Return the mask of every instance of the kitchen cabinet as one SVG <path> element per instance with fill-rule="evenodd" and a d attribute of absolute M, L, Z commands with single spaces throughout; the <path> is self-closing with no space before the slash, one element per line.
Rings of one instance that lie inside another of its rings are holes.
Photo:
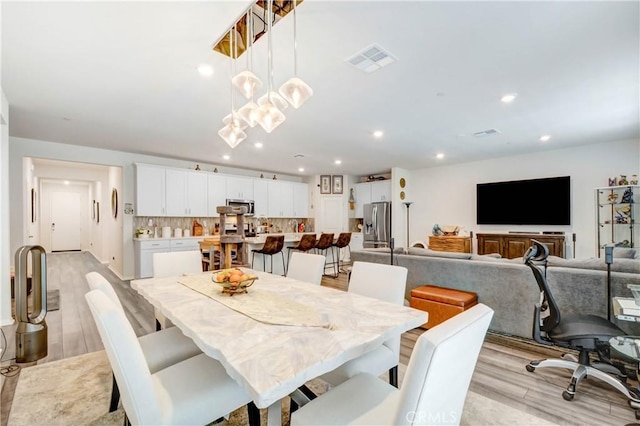
<path fill-rule="evenodd" d="M 354 217 L 359 218 L 363 218 L 363 206 L 372 202 L 391 201 L 391 180 L 382 180 L 384 181 L 379 181 L 360 183 L 354 185 L 355 192 L 354 196 L 356 202 L 355 206 Z"/>
<path fill-rule="evenodd" d="M 231 199 L 250 200 L 254 200 L 254 179 L 246 177 L 234 176 L 227 176 L 226 181 L 226 198 Z"/>
<path fill-rule="evenodd" d="M 262 179 L 256 179 L 253 181 L 254 207 L 254 216 L 268 216 L 269 209 L 268 201 L 269 197 L 268 190 L 268 180 Z"/>
<path fill-rule="evenodd" d="M 276 217 L 289 218 L 293 217 L 293 182 L 277 181 L 270 181 L 268 184 L 268 217 Z"/>
<path fill-rule="evenodd" d="M 349 247 L 350 250 L 362 250 L 363 248 L 363 234 L 360 232 L 353 232 L 351 236 Z"/>
<path fill-rule="evenodd" d="M 226 176 L 215 174 L 207 174 L 207 190 L 206 194 L 207 204 L 207 216 L 212 217 L 219 217 L 217 211 L 217 207 L 226 205 Z"/>
<path fill-rule="evenodd" d="M 199 239 L 195 238 L 185 238 L 179 239 L 170 239 L 170 252 L 187 251 L 200 250 L 199 243 L 198 244 Z"/>
<path fill-rule="evenodd" d="M 151 239 L 147 241 L 134 240 L 135 256 L 135 274 L 136 278 L 147 278 L 153 276 L 153 254 L 167 252 L 171 251 L 170 240 L 155 240 Z"/>
<path fill-rule="evenodd" d="M 166 204 L 166 216 L 183 217 L 201 217 L 207 215 L 207 175 L 201 172 L 167 168 L 165 172 L 166 174 L 165 194 Z"/>
<path fill-rule="evenodd" d="M 136 205 L 135 206 L 136 216 L 165 216 L 165 168 L 163 167 L 141 164 L 135 164 Z"/>
<path fill-rule="evenodd" d="M 293 218 L 307 218 L 309 215 L 309 195 L 308 184 L 304 183 L 293 183 Z"/>

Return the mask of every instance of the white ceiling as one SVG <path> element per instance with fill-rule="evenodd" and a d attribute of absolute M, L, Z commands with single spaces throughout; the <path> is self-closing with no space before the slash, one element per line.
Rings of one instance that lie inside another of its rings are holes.
<path fill-rule="evenodd" d="M 312 86 L 316 94 L 298 110 L 286 109 L 287 121 L 269 135 L 259 127 L 248 130 L 249 138 L 232 151 L 217 134 L 230 110 L 229 60 L 210 48 L 251 2 L 245 1 L 173 2 L 2 2 L 2 86 L 10 103 L 10 134 L 14 136 L 163 156 L 223 165 L 222 154 L 230 154 L 232 166 L 292 174 L 304 166 L 304 175 L 342 173 L 363 175 L 385 172 L 392 166 L 413 169 L 579 145 L 640 137 L 640 31 L 638 2 L 493 2 L 324 1 L 307 0 L 298 7 L 298 75 Z M 274 86 L 279 86 L 293 74 L 293 20 L 291 14 L 274 27 Z M 391 52 L 399 61 L 368 75 L 344 61 L 374 41 Z M 261 38 L 254 47 L 254 70 L 266 82 L 266 37 Z M 206 62 L 215 66 L 215 75 L 207 80 L 196 72 L 197 65 Z M 472 133 L 492 128 L 502 131 L 500 135 L 478 138 Z M 501 94 L 518 92 L 517 100 L 509 105 L 499 102 Z M 551 141 L 543 145 L 538 139 L 543 133 L 552 135 Z M 385 130 L 382 140 L 371 137 L 374 129 Z M 244 56 L 238 60 L 238 72 L 246 67 Z M 435 160 L 438 151 L 446 154 L 445 160 Z M 253 146 L 257 140 L 265 144 L 260 151 Z M 299 153 L 306 155 L 303 159 L 292 158 Z"/>

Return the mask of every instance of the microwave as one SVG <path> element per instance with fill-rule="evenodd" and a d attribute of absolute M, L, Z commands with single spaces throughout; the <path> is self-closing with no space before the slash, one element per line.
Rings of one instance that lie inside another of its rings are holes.
<path fill-rule="evenodd" d="M 252 200 L 227 199 L 226 199 L 226 204 L 227 206 L 236 207 L 246 207 L 248 212 L 244 215 L 246 216 L 253 216 L 255 211 L 254 208 L 254 201 Z"/>

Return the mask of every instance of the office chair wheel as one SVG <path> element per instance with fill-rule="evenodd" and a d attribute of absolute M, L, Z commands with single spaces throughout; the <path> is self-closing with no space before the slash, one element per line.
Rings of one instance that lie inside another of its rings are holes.
<path fill-rule="evenodd" d="M 525 367 L 528 372 L 533 372 L 535 371 L 535 367 L 531 366 L 533 365 L 527 364 L 526 367 Z"/>
<path fill-rule="evenodd" d="M 570 393 L 570 392 L 566 390 L 562 392 L 563 399 L 565 399 L 567 401 L 572 401 L 574 397 L 574 394 Z"/>

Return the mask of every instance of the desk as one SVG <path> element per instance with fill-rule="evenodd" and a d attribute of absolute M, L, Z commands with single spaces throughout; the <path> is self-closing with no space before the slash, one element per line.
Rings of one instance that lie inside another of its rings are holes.
<path fill-rule="evenodd" d="M 158 279 L 132 280 L 131 286 L 167 317 L 206 354 L 220 361 L 229 375 L 251 395 L 258 408 L 269 408 L 270 421 L 278 422 L 271 416 L 280 415 L 280 401 L 306 382 L 338 367 L 347 361 L 379 346 L 386 340 L 425 323 L 428 318 L 425 312 L 350 293 L 310 284 L 284 277 L 241 268 L 260 277 L 253 286 L 314 308 L 333 325 L 333 329 L 317 327 L 279 326 L 260 323 L 178 283 L 178 277 Z"/>

